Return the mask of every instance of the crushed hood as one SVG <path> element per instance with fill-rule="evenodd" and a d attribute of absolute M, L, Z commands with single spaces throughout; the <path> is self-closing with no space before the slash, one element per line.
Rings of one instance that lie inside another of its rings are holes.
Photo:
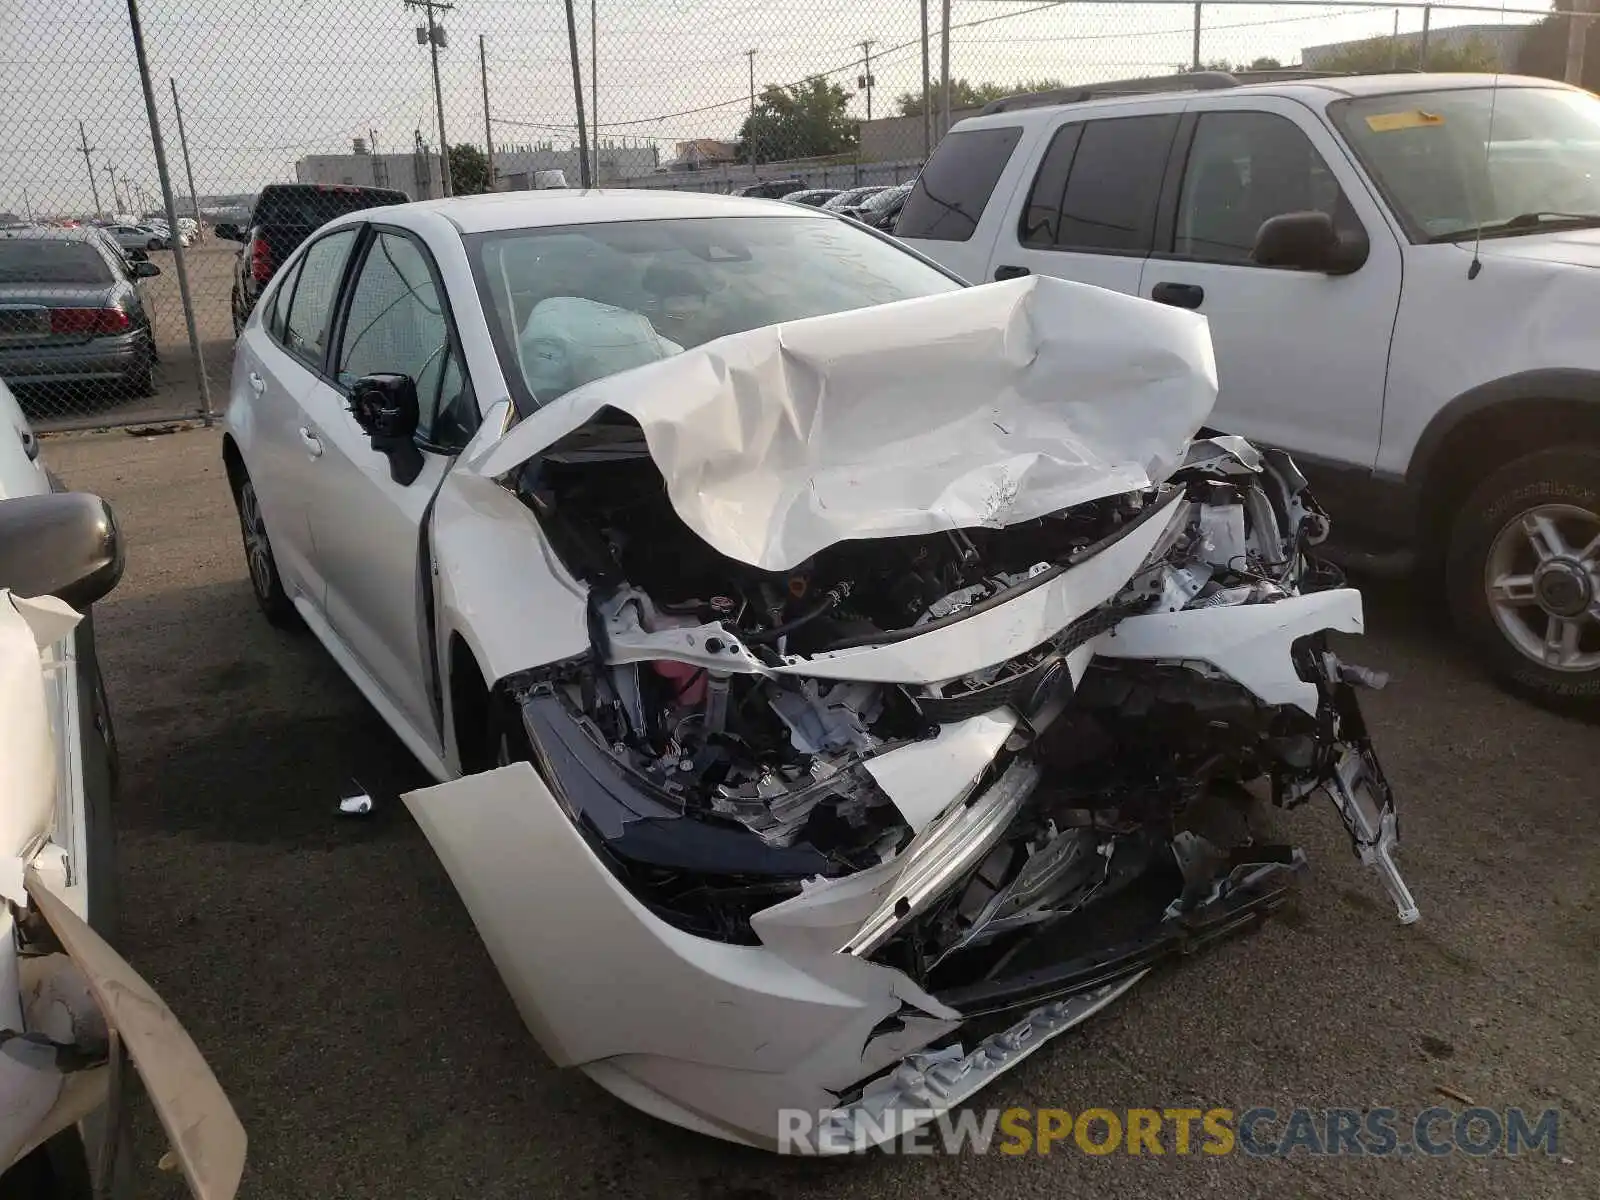
<path fill-rule="evenodd" d="M 638 422 L 679 517 L 720 553 L 767 571 L 787 571 L 837 541 L 1010 525 L 1101 497 L 1147 486 L 1171 474 L 1216 399 L 1216 372 L 1206 320 L 1196 314 L 1065 280 L 1031 277 L 755 329 L 586 384 L 527 417 L 468 465 L 481 474 L 497 477 L 520 466 L 609 407 Z"/>

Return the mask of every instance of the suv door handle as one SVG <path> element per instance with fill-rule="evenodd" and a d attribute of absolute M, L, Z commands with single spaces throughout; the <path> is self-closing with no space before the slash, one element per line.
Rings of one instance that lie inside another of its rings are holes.
<path fill-rule="evenodd" d="M 993 278 L 997 281 L 1005 280 L 1027 276 L 1031 273 L 1028 268 L 1011 265 L 1001 265 L 996 267 Z"/>
<path fill-rule="evenodd" d="M 266 385 L 264 380 L 259 373 L 252 371 L 247 376 L 248 382 L 252 390 L 259 396 L 265 391 Z"/>
<path fill-rule="evenodd" d="M 323 452 L 323 445 L 319 438 L 306 425 L 298 428 L 298 434 L 306 450 L 312 458 L 320 457 Z"/>
<path fill-rule="evenodd" d="M 1204 298 L 1204 289 L 1200 285 L 1171 282 L 1159 282 L 1152 287 L 1151 298 L 1156 302 L 1193 310 L 1201 308 Z"/>

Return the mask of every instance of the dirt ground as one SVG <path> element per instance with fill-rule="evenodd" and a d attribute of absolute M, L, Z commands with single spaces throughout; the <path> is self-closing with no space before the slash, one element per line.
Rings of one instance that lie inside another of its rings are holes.
<path fill-rule="evenodd" d="M 1559 1155 L 1385 1159 L 1087 1156 L 1070 1147 L 1045 1156 L 868 1157 L 847 1161 L 786 1161 L 680 1132 L 615 1102 L 579 1074 L 554 1071 L 524 1029 L 442 870 L 395 795 L 425 776 L 310 637 L 270 629 L 252 603 L 214 430 L 145 438 L 118 433 L 48 438 L 44 454 L 72 485 L 106 495 L 126 527 L 130 560 L 124 584 L 98 608 L 97 624 L 123 756 L 120 843 L 126 953 L 168 999 L 213 1064 L 251 1136 L 245 1195 L 260 1198 L 605 1195 L 720 1200 L 1062 1197 L 1543 1197 L 1600 1195 L 1600 739 L 1594 726 L 1540 712 L 1486 685 L 1452 642 L 1438 606 L 1393 587 L 1368 589 L 1370 635 L 1347 655 L 1394 676 L 1366 705 L 1403 809 L 1403 866 L 1424 913 L 1420 926 L 1400 928 L 1374 879 L 1355 863 L 1331 810 L 1319 803 L 1281 817 L 1277 832 L 1307 848 L 1314 868 L 1295 904 L 1260 932 L 1149 978 L 1115 1007 L 1038 1053 L 973 1102 L 979 1106 L 1126 1107 L 1391 1106 L 1411 1116 L 1455 1093 L 1492 1108 L 1561 1109 Z M 379 795 L 379 812 L 365 823 L 336 819 L 335 800 L 352 777 Z M 150 1195 L 178 1195 L 177 1182 L 152 1170 L 160 1148 L 147 1120 L 139 1144 Z"/>

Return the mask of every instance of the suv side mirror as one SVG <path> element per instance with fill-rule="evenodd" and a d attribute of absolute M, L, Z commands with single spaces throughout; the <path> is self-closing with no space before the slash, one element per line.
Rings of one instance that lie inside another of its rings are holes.
<path fill-rule="evenodd" d="M 124 565 L 122 540 L 112 510 L 100 497 L 80 491 L 23 496 L 0 500 L 0 585 L 26 598 L 52 594 L 81 612 L 110 592 L 119 583 Z"/>
<path fill-rule="evenodd" d="M 242 242 L 244 239 L 242 233 L 237 225 L 233 223 L 218 223 L 213 228 L 214 235 L 221 239 Z"/>
<path fill-rule="evenodd" d="M 159 266 L 146 260 L 138 261 L 132 264 L 132 273 L 135 278 L 148 278 L 159 276 L 162 272 Z"/>
<path fill-rule="evenodd" d="M 1347 274 L 1356 270 L 1367 260 L 1369 244 L 1364 236 L 1342 238 L 1329 215 L 1319 210 L 1281 214 L 1268 219 L 1259 227 L 1251 257 L 1258 265 L 1323 272 L 1329 274 Z"/>
<path fill-rule="evenodd" d="M 408 376 L 397 374 L 372 374 L 357 379 L 351 387 L 349 410 L 357 424 L 369 437 L 374 450 L 387 456 L 392 480 L 404 487 L 412 483 L 420 473 L 424 462 L 423 456 L 415 441 L 415 435 L 420 423 L 420 409 L 414 381 Z"/>

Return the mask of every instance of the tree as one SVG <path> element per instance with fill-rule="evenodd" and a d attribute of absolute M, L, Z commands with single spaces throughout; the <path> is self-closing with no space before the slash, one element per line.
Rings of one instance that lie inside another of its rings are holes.
<path fill-rule="evenodd" d="M 1552 13 L 1527 29 L 1520 43 L 1514 67 L 1519 73 L 1557 80 L 1564 80 L 1569 17 Z M 1592 24 L 1588 36 L 1581 85 L 1592 91 L 1600 87 L 1600 37 Z"/>
<path fill-rule="evenodd" d="M 1058 79 L 1040 79 L 1022 80 L 1010 85 L 988 82 L 974 85 L 964 78 L 951 77 L 951 111 L 983 106 L 994 100 L 1008 96 L 1053 90 L 1066 86 Z M 922 98 L 920 93 L 905 92 L 897 97 L 895 103 L 901 116 L 919 116 L 922 112 Z M 935 111 L 942 111 L 942 80 L 933 80 L 930 85 Z"/>
<path fill-rule="evenodd" d="M 487 159 L 483 152 L 470 143 L 462 143 L 451 147 L 449 151 L 449 160 L 452 188 L 454 195 L 465 195 L 485 193 L 492 190 Z"/>
<path fill-rule="evenodd" d="M 1202 71 L 1212 71 L 1232 74 L 1242 72 L 1276 70 L 1283 69 L 1283 65 L 1278 59 L 1268 56 L 1261 56 L 1247 63 L 1234 63 L 1225 59 L 1220 59 L 1202 63 L 1198 69 Z M 1195 69 L 1187 64 L 1175 67 L 1175 73 L 1181 74 L 1187 73 Z"/>
<path fill-rule="evenodd" d="M 1356 74 L 1382 73 L 1413 70 L 1419 66 L 1420 46 L 1415 40 L 1397 40 L 1384 35 L 1351 44 L 1319 59 L 1315 69 Z M 1494 47 L 1478 37 L 1470 37 L 1459 42 L 1441 42 L 1437 39 L 1429 45 L 1425 70 L 1432 72 L 1480 72 L 1497 70 L 1498 60 Z"/>
<path fill-rule="evenodd" d="M 739 132 L 739 161 L 754 163 L 840 154 L 855 148 L 859 139 L 858 123 L 845 113 L 852 94 L 838 84 L 816 77 L 788 87 L 766 84 Z"/>

